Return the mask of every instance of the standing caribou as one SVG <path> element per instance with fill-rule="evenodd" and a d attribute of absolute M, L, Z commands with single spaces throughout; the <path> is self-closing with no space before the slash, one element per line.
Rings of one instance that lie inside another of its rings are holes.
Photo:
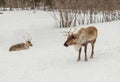
<path fill-rule="evenodd" d="M 85 61 L 87 61 L 88 60 L 87 55 L 87 47 L 88 43 L 91 43 L 92 47 L 91 59 L 92 57 L 93 59 L 94 49 L 94 45 L 96 41 L 98 32 L 96 28 L 97 27 L 91 26 L 90 26 L 86 28 L 81 28 L 78 30 L 76 31 L 78 32 L 71 32 L 69 31 L 68 33 L 68 37 L 64 44 L 65 47 L 67 47 L 71 45 L 75 45 L 74 46 L 77 51 L 79 51 L 79 53 L 77 61 L 80 61 L 81 57 L 81 53 L 82 47 L 83 46 L 86 48 L 84 49 L 85 55 Z"/>
<path fill-rule="evenodd" d="M 23 43 L 16 44 L 11 46 L 9 49 L 9 51 L 17 51 L 29 49 L 30 45 L 31 47 L 32 45 L 31 41 L 32 39 L 28 33 L 26 37 L 25 34 L 23 38 L 25 39 L 25 42 Z"/>

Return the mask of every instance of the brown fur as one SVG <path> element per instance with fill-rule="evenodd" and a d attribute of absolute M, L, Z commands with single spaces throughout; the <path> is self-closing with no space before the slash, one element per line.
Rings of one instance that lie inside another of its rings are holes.
<path fill-rule="evenodd" d="M 29 48 L 29 46 L 33 46 L 32 45 L 30 41 L 26 41 L 25 43 L 16 44 L 10 47 L 9 50 L 10 51 L 15 51 L 24 50 Z"/>
<path fill-rule="evenodd" d="M 79 29 L 76 33 L 69 35 L 65 43 L 64 42 L 64 46 L 68 47 L 70 45 L 74 45 L 79 47 L 78 51 L 79 50 L 78 62 L 79 60 L 80 62 L 80 57 L 82 46 L 86 47 L 85 48 L 84 51 L 85 49 L 85 61 L 87 61 L 87 44 L 90 43 L 91 43 L 92 47 L 91 59 L 92 57 L 93 59 L 94 49 L 94 44 L 95 44 L 98 32 L 96 28 L 97 27 L 91 26 L 90 27 L 84 28 Z"/>

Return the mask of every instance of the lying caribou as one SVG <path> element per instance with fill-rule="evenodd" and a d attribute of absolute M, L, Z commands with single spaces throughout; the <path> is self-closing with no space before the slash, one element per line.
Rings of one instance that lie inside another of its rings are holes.
<path fill-rule="evenodd" d="M 87 47 L 88 43 L 91 43 L 92 47 L 91 59 L 92 57 L 93 59 L 94 49 L 94 45 L 96 41 L 98 33 L 97 29 L 95 28 L 97 27 L 91 26 L 90 26 L 86 28 L 81 28 L 78 30 L 76 30 L 78 31 L 73 33 L 74 32 L 69 33 L 71 32 L 68 32 L 68 37 L 64 44 L 65 47 L 67 47 L 71 45 L 75 45 L 74 46 L 77 51 L 79 51 L 79 55 L 77 61 L 80 61 L 81 57 L 81 53 L 82 47 L 83 45 L 85 47 L 84 52 L 85 50 L 85 61 L 87 61 L 88 60 L 87 55 Z"/>
<path fill-rule="evenodd" d="M 10 47 L 9 50 L 10 51 L 17 51 L 29 49 L 30 46 L 32 46 L 31 40 L 33 39 L 29 37 L 31 36 L 29 35 L 28 34 L 27 40 L 23 43 L 16 44 Z M 24 39 L 25 39 L 25 38 L 24 37 Z"/>

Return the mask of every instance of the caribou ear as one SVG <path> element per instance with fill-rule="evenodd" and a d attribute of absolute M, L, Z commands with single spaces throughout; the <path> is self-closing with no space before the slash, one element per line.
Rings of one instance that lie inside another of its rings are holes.
<path fill-rule="evenodd" d="M 74 35 L 72 35 L 72 38 L 74 39 L 78 38 Z"/>
<path fill-rule="evenodd" d="M 74 39 L 75 38 L 72 34 L 71 38 Z"/>

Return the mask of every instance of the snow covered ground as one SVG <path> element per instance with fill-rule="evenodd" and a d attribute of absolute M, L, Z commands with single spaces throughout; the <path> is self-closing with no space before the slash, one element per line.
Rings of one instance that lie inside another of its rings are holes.
<path fill-rule="evenodd" d="M 77 62 L 78 52 L 76 52 L 72 46 L 68 48 L 64 47 L 63 44 L 65 42 L 66 38 L 61 32 L 63 29 L 56 28 L 55 22 L 49 14 L 43 11 L 36 11 L 36 13 L 33 13 L 33 11 L 5 11 L 4 14 L 0 14 L 0 82 L 119 82 L 120 80 L 120 43 L 119 45 L 120 39 L 120 21 L 110 22 L 102 24 L 92 24 L 97 27 L 99 32 L 95 47 L 95 54 L 93 59 L 89 58 L 87 62 L 84 61 L 84 54 L 82 50 L 82 60 L 79 62 Z M 10 46 L 14 44 L 19 43 L 24 41 L 23 36 L 26 32 L 31 34 L 32 38 L 33 47 L 27 50 L 20 51 L 14 52 L 10 52 L 8 51 Z M 88 49 L 88 58 L 90 55 L 91 47 L 89 44 Z M 85 27 L 87 26 L 83 26 L 81 27 Z"/>

